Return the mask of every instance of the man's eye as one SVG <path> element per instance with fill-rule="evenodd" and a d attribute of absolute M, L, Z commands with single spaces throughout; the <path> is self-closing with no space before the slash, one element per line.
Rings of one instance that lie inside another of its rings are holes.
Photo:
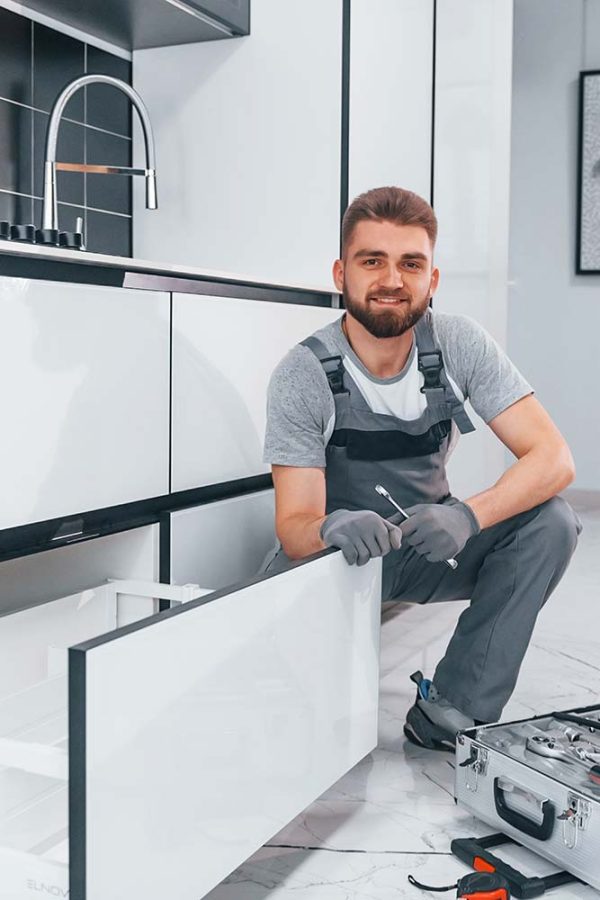
<path fill-rule="evenodd" d="M 406 267 L 416 270 L 420 269 L 420 265 L 416 262 L 409 261 L 405 263 Z"/>
<path fill-rule="evenodd" d="M 376 258 L 371 258 L 373 259 L 369 259 L 365 260 L 365 265 L 371 267 L 376 266 L 379 262 L 380 261 Z"/>

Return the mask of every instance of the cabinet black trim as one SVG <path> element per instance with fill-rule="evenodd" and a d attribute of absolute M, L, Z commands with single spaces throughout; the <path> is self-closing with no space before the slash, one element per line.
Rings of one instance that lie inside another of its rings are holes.
<path fill-rule="evenodd" d="M 335 292 L 322 292 L 301 288 L 288 288 L 249 282 L 241 283 L 229 280 L 217 281 L 206 279 L 187 278 L 182 276 L 128 271 L 124 273 L 123 287 L 155 291 L 215 296 L 227 298 L 256 300 L 326 307 L 331 307 Z"/>
<path fill-rule="evenodd" d="M 118 287 L 123 287 L 123 273 L 122 269 L 49 259 L 44 259 L 19 256 L 11 256 L 3 254 L 0 257 L 0 276 L 52 281 L 77 283 Z"/>
<path fill-rule="evenodd" d="M 350 62 L 351 40 L 351 0 L 343 0 L 342 31 L 342 77 L 341 100 L 341 168 L 340 197 L 340 225 L 349 201 L 349 126 L 350 104 Z M 340 255 L 341 253 L 341 228 L 340 230 Z"/>
<path fill-rule="evenodd" d="M 0 276 L 50 281 L 120 287 L 145 290 L 209 295 L 227 298 L 257 300 L 323 307 L 333 307 L 332 299 L 337 296 L 334 288 L 331 292 L 314 290 L 300 287 L 296 288 L 251 282 L 240 283 L 232 279 L 216 280 L 199 276 L 195 278 L 164 272 L 154 272 L 133 271 L 124 267 L 100 265 L 16 255 L 0 254 Z"/>
<path fill-rule="evenodd" d="M 434 166 L 435 142 L 435 126 L 436 104 L 436 73 L 437 51 L 437 0 L 433 0 L 433 33 L 432 56 L 432 95 L 431 118 L 431 140 L 430 163 L 430 203 L 433 208 L 434 205 L 434 192 L 435 170 Z"/>
<path fill-rule="evenodd" d="M 176 511 L 189 506 L 203 505 L 216 501 L 272 488 L 272 478 L 269 473 L 253 476 L 167 494 L 152 498 L 56 518 L 28 525 L 0 530 L 0 562 L 57 548 L 125 531 L 159 522 L 163 513 Z"/>
<path fill-rule="evenodd" d="M 165 584 L 170 584 L 171 580 L 171 510 L 161 514 L 159 520 L 159 582 Z M 169 608 L 169 601 L 165 600 L 159 600 L 159 611 Z"/>
<path fill-rule="evenodd" d="M 85 900 L 86 888 L 86 656 L 69 648 L 68 702 L 69 762 L 69 870 L 70 896 L 71 900 Z"/>

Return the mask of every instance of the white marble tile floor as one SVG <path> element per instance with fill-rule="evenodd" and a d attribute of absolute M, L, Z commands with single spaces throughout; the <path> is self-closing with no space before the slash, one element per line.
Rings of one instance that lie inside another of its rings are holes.
<path fill-rule="evenodd" d="M 363 898 L 378 900 L 444 896 L 421 892 L 407 882 L 408 873 L 429 884 L 449 884 L 467 871 L 449 852 L 451 838 L 487 834 L 491 829 L 455 805 L 453 797 L 453 755 L 421 750 L 406 742 L 401 731 L 405 715 L 414 698 L 414 687 L 408 677 L 416 668 L 431 676 L 464 604 L 446 603 L 433 606 L 388 605 L 383 614 L 382 632 L 379 743 L 376 749 L 219 886 L 205 900 L 348 900 Z M 571 567 L 540 616 L 514 693 L 502 719 L 517 719 L 555 709 L 592 704 L 600 698 L 600 495 L 571 492 L 569 498 L 582 518 L 585 527 Z M 552 866 L 521 847 L 497 853 L 521 865 L 528 874 L 544 875 L 553 871 Z M 553 889 L 548 900 L 598 900 L 600 893 L 580 883 Z"/>

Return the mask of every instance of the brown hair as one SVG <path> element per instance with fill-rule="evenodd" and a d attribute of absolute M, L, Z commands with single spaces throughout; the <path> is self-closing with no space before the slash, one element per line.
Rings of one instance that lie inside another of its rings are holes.
<path fill-rule="evenodd" d="M 425 229 L 433 247 L 437 236 L 437 219 L 431 206 L 423 198 L 411 191 L 393 186 L 372 189 L 356 197 L 347 209 L 342 220 L 342 253 L 344 254 L 358 223 L 365 220 L 388 221 L 401 225 L 416 225 Z"/>

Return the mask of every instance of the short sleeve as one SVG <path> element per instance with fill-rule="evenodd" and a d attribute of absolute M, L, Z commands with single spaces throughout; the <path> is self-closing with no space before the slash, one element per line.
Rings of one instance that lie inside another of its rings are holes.
<path fill-rule="evenodd" d="M 282 465 L 304 467 L 326 467 L 326 444 L 325 435 L 328 423 L 335 414 L 335 407 L 326 377 L 319 362 L 309 348 L 299 346 L 292 349 L 275 369 L 269 383 L 267 399 L 267 417 L 263 461 L 272 465 Z"/>
<path fill-rule="evenodd" d="M 435 319 L 435 327 L 449 374 L 471 404 L 476 413 L 487 423 L 517 401 L 533 393 L 533 388 L 490 334 L 471 317 L 439 314 Z"/>

